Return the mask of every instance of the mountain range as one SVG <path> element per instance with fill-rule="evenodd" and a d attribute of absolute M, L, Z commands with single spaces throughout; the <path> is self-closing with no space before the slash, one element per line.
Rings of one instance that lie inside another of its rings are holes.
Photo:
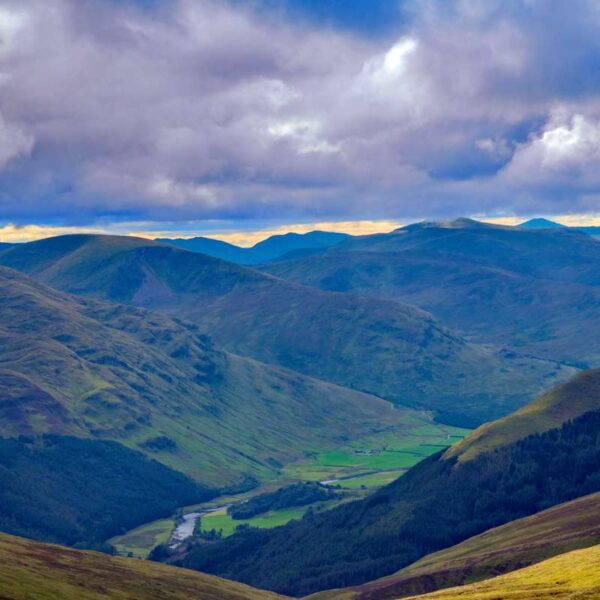
<path fill-rule="evenodd" d="M 558 361 L 583 368 L 600 365 L 600 342 L 595 325 L 600 317 L 600 278 L 596 266 L 600 260 L 600 244 L 590 236 L 567 228 L 531 229 L 495 226 L 465 219 L 447 223 L 421 223 L 405 227 L 388 234 L 355 237 L 311 257 L 280 261 L 264 265 L 263 269 L 276 276 L 324 290 L 360 294 L 410 303 L 428 311 L 470 340 L 500 345 L 519 352 Z"/>
<path fill-rule="evenodd" d="M 157 242 L 165 243 L 173 246 L 219 258 L 232 262 L 245 265 L 253 265 L 281 258 L 290 255 L 296 255 L 309 254 L 313 251 L 332 246 L 350 237 L 348 234 L 322 231 L 312 231 L 304 234 L 290 233 L 271 236 L 248 248 L 238 246 L 216 239 L 204 237 L 184 238 L 157 238 Z"/>
<path fill-rule="evenodd" d="M 405 406 L 433 411 L 439 420 L 463 426 L 476 425 L 520 407 L 546 387 L 571 375 L 575 369 L 556 362 L 469 341 L 421 309 L 392 299 L 315 289 L 204 255 L 137 238 L 105 236 L 73 235 L 16 245 L 0 252 L 0 264 L 26 273 L 38 281 L 68 293 L 147 308 L 196 324 L 201 332 L 212 336 L 217 346 L 234 353 L 377 396 Z"/>

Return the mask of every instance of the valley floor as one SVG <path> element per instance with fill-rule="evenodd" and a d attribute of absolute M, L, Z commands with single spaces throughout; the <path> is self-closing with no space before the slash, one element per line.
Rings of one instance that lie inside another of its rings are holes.
<path fill-rule="evenodd" d="M 399 477 L 415 464 L 432 454 L 462 439 L 471 431 L 429 421 L 425 418 L 402 430 L 392 429 L 361 437 L 331 451 L 323 452 L 313 452 L 304 460 L 285 466 L 281 471 L 279 477 L 267 482 L 259 488 L 243 494 L 220 497 L 209 502 L 182 508 L 184 514 L 211 509 L 215 507 L 224 507 L 202 517 L 202 531 L 222 531 L 223 538 L 233 534 L 238 526 L 246 524 L 257 528 L 270 528 L 285 524 L 291 520 L 302 518 L 309 506 L 272 511 L 244 520 L 234 520 L 227 513 L 226 506 L 242 502 L 258 494 L 298 481 L 317 481 L 338 488 L 342 495 L 341 499 L 311 505 L 313 510 L 327 510 L 341 503 L 359 498 Z M 119 555 L 145 559 L 154 546 L 168 542 L 175 527 L 174 517 L 150 522 L 107 541 L 116 548 Z"/>

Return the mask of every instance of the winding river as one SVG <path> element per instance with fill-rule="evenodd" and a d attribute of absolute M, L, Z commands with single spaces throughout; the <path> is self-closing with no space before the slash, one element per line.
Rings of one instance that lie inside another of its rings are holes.
<path fill-rule="evenodd" d="M 183 516 L 172 532 L 168 545 L 170 549 L 175 549 L 187 539 L 193 535 L 194 529 L 198 518 L 227 508 L 232 505 L 225 505 L 185 514 Z"/>

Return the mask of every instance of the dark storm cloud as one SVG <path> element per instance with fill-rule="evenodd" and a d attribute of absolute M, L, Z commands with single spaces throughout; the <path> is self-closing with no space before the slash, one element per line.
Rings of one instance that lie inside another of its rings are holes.
<path fill-rule="evenodd" d="M 175 0 L 161 2 L 77 0 L 0 0 L 0 206 L 2 219 L 27 223 L 35 219 L 87 223 L 100 219 L 162 220 L 199 219 L 411 217 L 417 215 L 595 211 L 600 191 L 600 3 L 592 0 L 569 3 L 522 1 L 405 2 L 397 4 L 397 22 L 389 17 L 385 32 L 374 36 L 375 27 L 358 28 L 331 17 L 322 28 L 318 18 L 293 19 L 299 8 L 310 16 L 311 2 L 271 8 L 273 3 Z"/>

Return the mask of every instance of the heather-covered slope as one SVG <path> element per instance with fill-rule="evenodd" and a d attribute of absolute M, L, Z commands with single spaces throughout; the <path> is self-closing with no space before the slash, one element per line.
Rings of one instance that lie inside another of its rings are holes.
<path fill-rule="evenodd" d="M 473 459 L 459 462 L 456 457 L 440 453 L 421 462 L 397 480 L 366 498 L 270 531 L 250 531 L 237 534 L 213 546 L 196 549 L 183 561 L 184 565 L 290 594 L 306 594 L 324 589 L 350 586 L 390 574 L 435 551 L 447 548 L 486 530 L 587 494 L 600 491 L 600 396 L 596 394 L 599 371 L 579 391 L 591 397 L 579 405 L 581 412 L 578 416 L 572 411 L 564 411 L 566 421 L 552 429 L 517 440 L 513 439 L 491 451 L 475 452 Z"/>
<path fill-rule="evenodd" d="M 569 375 L 573 370 L 553 363 L 470 343 L 446 328 L 430 315 L 414 307 L 396 302 L 343 293 L 330 293 L 295 284 L 213 258 L 136 238 L 79 235 L 53 238 L 12 248 L 0 253 L 0 263 L 28 273 L 40 281 L 68 292 L 152 308 L 194 321 L 220 345 L 228 350 L 266 362 L 290 368 L 308 375 L 380 396 L 400 404 L 432 410 L 441 421 L 468 426 L 503 415 L 524 404 L 544 387 Z"/>
<path fill-rule="evenodd" d="M 316 594 L 313 600 L 388 600 L 435 591 L 441 589 L 491 578 L 500 574 L 510 572 L 572 550 L 600 544 L 600 492 L 550 508 L 532 516 L 517 520 L 485 532 L 450 548 L 429 555 L 391 576 L 365 584 L 356 588 Z"/>
<path fill-rule="evenodd" d="M 271 476 L 281 464 L 302 458 L 307 450 L 333 446 L 386 426 L 402 428 L 403 424 L 430 420 L 407 409 L 394 409 L 386 401 L 216 350 L 208 337 L 200 334 L 197 327 L 137 308 L 98 302 L 61 293 L 7 268 L 0 269 L 0 436 L 11 436 L 50 433 L 114 440 L 140 451 L 203 482 L 219 487 L 237 482 L 246 475 Z"/>
<path fill-rule="evenodd" d="M 595 326 L 600 318 L 600 280 L 596 266 L 600 260 L 600 244 L 588 235 L 568 229 L 527 229 L 492 226 L 467 220 L 460 220 L 450 223 L 421 223 L 389 233 L 352 238 L 318 255 L 264 265 L 263 269 L 277 276 L 326 290 L 360 293 L 408 302 L 431 312 L 444 322 L 481 342 L 504 344 L 516 350 L 584 366 L 600 365 L 600 337 Z"/>
<path fill-rule="evenodd" d="M 412 600 L 524 600 L 589 600 L 600 598 L 600 545 L 585 549 L 572 551 L 523 569 L 482 582 L 429 594 L 412 597 Z"/>
<path fill-rule="evenodd" d="M 111 557 L 100 553 L 79 551 L 59 546 L 39 543 L 0 533 L 0 597 L 6 600 L 120 600 L 128 599 L 149 600 L 277 600 L 280 596 L 207 575 L 145 561 Z"/>

